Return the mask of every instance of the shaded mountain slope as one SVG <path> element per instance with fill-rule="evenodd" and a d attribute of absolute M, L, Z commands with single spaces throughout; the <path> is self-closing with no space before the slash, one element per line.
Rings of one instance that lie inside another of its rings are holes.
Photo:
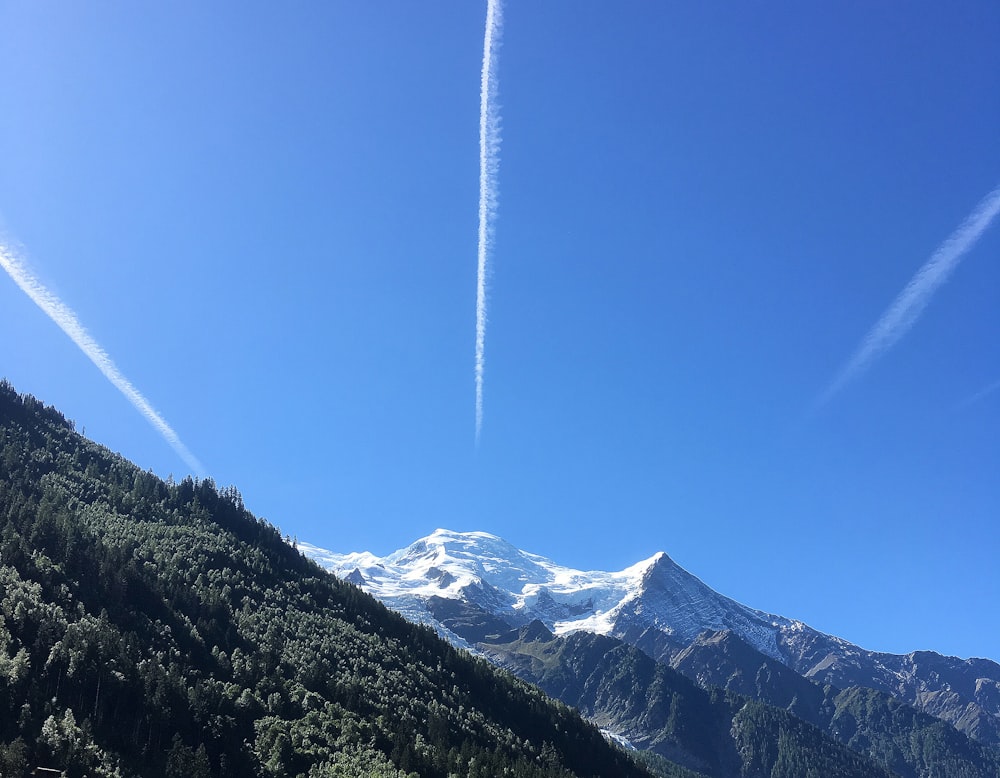
<path fill-rule="evenodd" d="M 863 686 L 891 695 L 951 724 L 969 736 L 991 745 L 1000 745 L 1000 665 L 988 659 L 947 657 L 927 650 L 901 655 L 865 651 L 842 640 L 811 630 L 784 633 L 779 640 L 782 661 L 805 677 L 841 688 Z"/>
<path fill-rule="evenodd" d="M 862 764 L 875 765 L 905 778 L 956 776 L 990 778 L 1000 774 L 1000 754 L 967 737 L 948 724 L 877 691 L 856 687 L 842 691 L 830 686 L 820 687 L 760 654 L 729 633 L 706 635 L 701 642 L 710 661 L 722 653 L 737 657 L 723 673 L 733 671 L 726 689 L 699 687 L 678 672 L 617 639 L 581 631 L 557 638 L 537 621 L 515 633 L 477 645 L 487 656 L 577 709 L 602 726 L 622 734 L 640 748 L 651 749 L 686 766 L 713 775 L 746 775 L 756 766 L 772 771 L 781 762 L 824 767 L 820 775 L 862 769 L 843 756 L 848 749 Z M 781 749 L 762 750 L 750 761 L 744 729 L 747 717 L 755 723 L 752 740 L 781 745 Z M 760 660 L 756 672 L 742 673 L 755 659 Z M 773 703 L 764 706 L 739 691 Z"/>
<path fill-rule="evenodd" d="M 618 732 L 637 748 L 650 750 L 699 773 L 716 778 L 744 776 L 887 776 L 891 774 L 789 713 L 719 689 L 709 691 L 616 638 L 581 631 L 557 638 L 538 621 L 522 628 L 511 642 L 478 645 L 489 657 L 574 707 L 602 726 Z"/>
<path fill-rule="evenodd" d="M 670 666 L 705 688 L 716 687 L 766 702 L 785 709 L 804 720 L 821 727 L 826 727 L 832 709 L 827 692 L 822 686 L 805 678 L 779 662 L 758 652 L 731 632 L 705 632 L 672 657 Z"/>
<path fill-rule="evenodd" d="M 950 725 L 883 692 L 856 686 L 841 690 L 829 684 L 821 685 L 800 675 L 756 651 L 733 633 L 705 633 L 672 659 L 671 666 L 707 687 L 718 686 L 783 708 L 820 728 L 854 750 L 867 755 L 905 778 L 939 775 L 989 776 L 1000 775 L 1000 753 L 970 738 Z"/>

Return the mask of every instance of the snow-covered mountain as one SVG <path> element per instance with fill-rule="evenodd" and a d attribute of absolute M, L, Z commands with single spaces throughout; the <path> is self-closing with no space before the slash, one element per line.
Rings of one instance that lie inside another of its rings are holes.
<path fill-rule="evenodd" d="M 557 636 L 582 631 L 613 637 L 635 646 L 659 662 L 674 663 L 701 635 L 732 633 L 764 658 L 782 663 L 806 679 L 842 689 L 861 685 L 894 696 L 949 722 L 971 736 L 992 743 L 1000 743 L 1000 664 L 982 659 L 962 660 L 926 652 L 896 655 L 868 651 L 795 620 L 752 609 L 712 590 L 661 552 L 619 572 L 574 570 L 518 548 L 487 532 L 455 532 L 441 529 L 381 559 L 368 552 L 339 554 L 299 542 L 299 549 L 336 575 L 355 584 L 412 620 L 430 625 L 455 644 L 472 650 L 536 620 Z M 753 674 L 757 668 L 748 666 L 742 671 Z M 698 673 L 710 678 L 710 667 Z"/>
<path fill-rule="evenodd" d="M 582 571 L 564 567 L 546 558 L 520 550 L 499 537 L 483 532 L 459 533 L 438 528 L 433 534 L 381 559 L 367 552 L 337 554 L 300 542 L 300 549 L 339 577 L 349 580 L 412 620 L 442 627 L 427 605 L 432 598 L 460 600 L 483 609 L 516 628 L 537 619 L 557 635 L 583 630 L 599 634 L 622 636 L 653 630 L 683 646 L 706 630 L 733 630 L 768 657 L 779 658 L 777 636 L 782 629 L 804 628 L 796 622 L 749 608 L 717 593 L 677 565 L 662 551 L 620 572 Z"/>

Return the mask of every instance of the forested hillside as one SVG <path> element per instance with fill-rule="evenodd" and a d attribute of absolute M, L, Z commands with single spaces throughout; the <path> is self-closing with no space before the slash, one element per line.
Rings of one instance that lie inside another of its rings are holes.
<path fill-rule="evenodd" d="M 448 646 L 427 629 L 407 622 L 352 586 L 335 580 L 287 544 L 274 527 L 248 513 L 236 489 L 217 489 L 211 480 L 167 483 L 76 434 L 61 414 L 2 382 L 0 392 L 0 775 L 20 776 L 38 764 L 67 770 L 70 776 L 413 776 L 638 776 L 648 774 L 569 708 L 549 700 L 540 691 Z"/>

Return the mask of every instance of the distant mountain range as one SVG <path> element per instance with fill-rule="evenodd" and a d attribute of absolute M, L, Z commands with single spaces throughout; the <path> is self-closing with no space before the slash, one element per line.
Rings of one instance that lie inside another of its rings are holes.
<path fill-rule="evenodd" d="M 299 549 L 342 579 L 352 582 L 413 621 L 430 625 L 454 644 L 473 651 L 535 683 L 622 738 L 655 751 L 661 722 L 645 708 L 670 703 L 651 694 L 648 682 L 666 669 L 676 670 L 705 689 L 718 688 L 782 708 L 900 775 L 1000 775 L 1000 664 L 984 659 L 959 659 L 924 651 L 901 655 L 872 652 L 788 618 L 756 610 L 720 595 L 661 552 L 620 572 L 578 571 L 522 550 L 489 533 L 439 530 L 382 559 L 366 552 L 337 554 L 300 542 Z M 717 771 L 697 754 L 678 759 L 675 743 L 660 753 L 709 775 Z M 622 666 L 632 667 L 636 675 L 622 679 Z"/>

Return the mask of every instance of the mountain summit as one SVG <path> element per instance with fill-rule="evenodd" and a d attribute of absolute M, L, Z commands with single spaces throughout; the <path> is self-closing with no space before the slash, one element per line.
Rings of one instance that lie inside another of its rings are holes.
<path fill-rule="evenodd" d="M 441 529 L 382 559 L 368 553 L 335 554 L 301 542 L 300 549 L 342 578 L 348 578 L 395 609 L 417 621 L 434 623 L 425 606 L 429 598 L 459 599 L 478 606 L 518 627 L 537 619 L 558 635 L 582 629 L 601 634 L 612 633 L 617 615 L 644 592 L 644 582 L 654 569 L 666 564 L 680 570 L 662 553 L 619 572 L 581 571 L 559 565 L 546 558 L 518 549 L 499 537 L 483 532 L 457 532 Z"/>
<path fill-rule="evenodd" d="M 458 532 L 441 529 L 381 559 L 369 553 L 335 554 L 301 542 L 302 551 L 341 577 L 350 580 L 413 620 L 442 626 L 427 607 L 432 598 L 456 599 L 481 608 L 517 628 L 537 619 L 558 636 L 581 630 L 597 634 L 639 638 L 650 630 L 679 650 L 704 631 L 734 631 L 765 655 L 779 660 L 778 638 L 782 632 L 808 629 L 801 623 L 749 608 L 718 593 L 676 564 L 664 551 L 617 572 L 575 570 L 519 549 L 499 537 L 483 532 Z"/>

